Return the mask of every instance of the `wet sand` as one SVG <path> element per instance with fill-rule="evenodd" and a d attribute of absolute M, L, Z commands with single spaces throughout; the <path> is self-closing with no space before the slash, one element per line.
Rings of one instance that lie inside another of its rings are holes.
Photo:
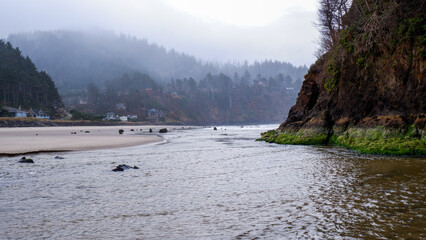
<path fill-rule="evenodd" d="M 0 128 L 0 155 L 11 155 L 40 152 L 71 151 L 77 151 L 101 149 L 127 147 L 164 141 L 164 137 L 158 136 L 158 130 L 165 126 L 104 126 L 92 127 L 46 127 L 24 128 Z M 123 135 L 118 134 L 118 129 L 124 129 Z M 153 133 L 148 132 L 149 128 L 153 128 Z M 74 132 L 77 134 L 70 134 Z"/>

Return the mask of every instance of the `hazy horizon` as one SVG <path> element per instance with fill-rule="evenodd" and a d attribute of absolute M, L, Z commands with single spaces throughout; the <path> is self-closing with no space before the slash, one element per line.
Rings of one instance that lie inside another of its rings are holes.
<path fill-rule="evenodd" d="M 226 62 L 261 61 L 266 59 L 282 61 L 302 66 L 312 64 L 315 59 L 314 55 L 318 33 L 314 26 L 316 18 L 316 1 L 310 0 L 301 1 L 297 3 L 290 1 L 239 1 L 194 1 L 190 0 L 174 1 L 170 0 L 154 1 L 145 0 L 107 1 L 94 0 L 90 1 L 66 1 L 42 0 L 35 2 L 27 0 L 5 0 L 0 11 L 0 38 L 6 39 L 10 34 L 24 32 L 61 30 L 82 31 L 89 31 L 96 29 L 111 31 L 117 34 L 131 35 L 182 53 L 192 55 L 201 60 L 212 62 Z"/>

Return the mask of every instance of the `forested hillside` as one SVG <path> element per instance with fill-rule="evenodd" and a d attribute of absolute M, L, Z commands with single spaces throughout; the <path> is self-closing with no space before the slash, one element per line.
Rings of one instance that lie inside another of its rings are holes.
<path fill-rule="evenodd" d="M 267 78 L 281 73 L 285 76 L 289 75 L 293 80 L 302 79 L 307 71 L 307 67 L 296 67 L 289 63 L 276 61 L 270 61 L 256 62 L 252 64 L 244 63 L 227 63 L 223 64 L 203 62 L 191 56 L 150 43 L 145 39 L 141 39 L 125 35 L 117 35 L 111 32 L 98 30 L 90 32 L 53 31 L 43 31 L 28 33 L 11 34 L 7 40 L 21 49 L 24 55 L 28 55 L 34 62 L 39 69 L 49 72 L 54 79 L 60 92 L 66 96 L 72 94 L 72 90 L 86 88 L 89 82 L 99 85 L 106 81 L 126 73 L 141 72 L 149 75 L 160 84 L 167 84 L 171 78 L 187 78 L 202 79 L 207 73 L 216 74 L 223 73 L 229 76 L 237 75 L 242 76 L 246 70 L 254 77 L 259 74 Z"/>
<path fill-rule="evenodd" d="M 0 100 L 3 105 L 18 107 L 20 106 L 25 109 L 34 108 L 41 109 L 53 116 L 56 114 L 58 109 L 62 107 L 62 101 L 54 83 L 47 73 L 43 71 L 38 72 L 35 66 L 28 56 L 24 59 L 19 48 L 15 48 L 8 42 L 6 43 L 0 39 Z"/>
<path fill-rule="evenodd" d="M 199 81 L 189 78 L 171 80 L 165 87 L 160 86 L 146 74 L 136 73 L 132 74 L 126 74 L 107 82 L 99 87 L 91 82 L 83 95 L 87 103 L 79 104 L 79 98 L 70 99 L 69 106 L 84 112 L 104 114 L 110 111 L 120 115 L 137 115 L 139 120 L 147 120 L 147 113 L 150 109 L 154 108 L 165 114 L 161 121 L 177 123 L 208 124 L 268 123 L 277 122 L 285 116 L 291 106 L 296 101 L 297 91 L 301 85 L 300 81 L 292 82 L 290 77 L 284 77 L 280 74 L 268 79 L 259 76 L 252 83 L 248 82 L 248 72 L 245 77 L 233 79 L 224 74 L 214 75 L 208 74 Z"/>
<path fill-rule="evenodd" d="M 307 71 L 306 67 L 296 67 L 289 63 L 269 60 L 251 63 L 210 63 L 201 61 L 192 56 L 176 52 L 134 37 L 119 35 L 110 32 L 97 30 L 93 32 L 79 32 L 61 31 L 22 33 L 10 35 L 8 39 L 34 60 L 38 68 L 45 70 L 53 76 L 68 109 L 74 108 L 87 113 L 104 114 L 108 112 L 136 115 L 143 120 L 148 109 L 155 108 L 164 111 L 167 121 L 191 123 L 236 123 L 277 122 L 285 116 L 290 106 L 294 104 L 304 75 Z"/>

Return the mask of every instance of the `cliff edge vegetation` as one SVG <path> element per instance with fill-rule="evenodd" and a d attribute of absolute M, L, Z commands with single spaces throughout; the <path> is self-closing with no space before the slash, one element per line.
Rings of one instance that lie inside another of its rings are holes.
<path fill-rule="evenodd" d="M 322 1 L 319 13 L 320 29 L 323 35 L 322 47 L 325 51 L 311 67 L 300 90 L 296 104 L 291 108 L 287 120 L 277 129 L 262 133 L 260 140 L 283 144 L 325 144 L 341 146 L 363 153 L 401 155 L 426 155 L 425 121 L 426 83 L 425 78 L 426 40 L 425 1 L 415 0 L 402 0 L 398 1 L 356 0 L 349 6 L 348 1 L 340 0 Z"/>

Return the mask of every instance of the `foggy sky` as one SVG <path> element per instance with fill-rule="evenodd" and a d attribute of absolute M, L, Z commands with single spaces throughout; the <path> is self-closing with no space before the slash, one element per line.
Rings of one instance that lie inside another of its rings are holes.
<path fill-rule="evenodd" d="M 203 60 L 214 61 L 249 61 L 269 59 L 290 62 L 297 65 L 311 65 L 315 59 L 314 54 L 317 45 L 318 33 L 314 26 L 316 19 L 316 0 L 254 0 L 253 2 L 236 0 L 229 4 L 223 1 L 217 0 L 217 4 L 209 0 L 204 1 L 205 6 L 198 12 L 193 12 L 198 6 L 189 0 L 35 0 L 0 0 L 0 38 L 5 39 L 10 33 L 25 32 L 40 30 L 87 30 L 98 28 L 136 36 L 161 45 L 169 49 L 173 48 L 177 51 L 187 53 Z M 293 2 L 300 2 L 299 6 Z"/>

